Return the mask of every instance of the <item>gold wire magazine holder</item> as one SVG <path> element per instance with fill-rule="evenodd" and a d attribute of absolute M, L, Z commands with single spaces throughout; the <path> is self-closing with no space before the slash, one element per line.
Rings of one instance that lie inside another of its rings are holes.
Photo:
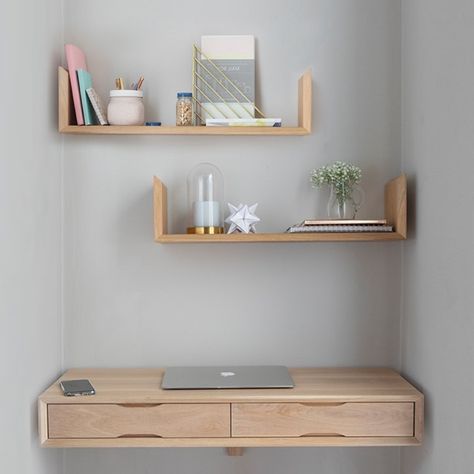
<path fill-rule="evenodd" d="M 234 81 L 211 59 L 197 46 L 193 45 L 192 83 L 193 115 L 193 125 L 206 125 L 206 119 L 231 119 L 243 125 L 249 125 L 249 121 L 255 122 L 256 117 L 265 121 L 265 115 Z"/>

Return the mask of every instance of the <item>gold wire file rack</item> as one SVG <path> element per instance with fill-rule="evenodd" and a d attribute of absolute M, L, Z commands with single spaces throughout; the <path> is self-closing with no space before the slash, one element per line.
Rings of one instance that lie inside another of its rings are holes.
<path fill-rule="evenodd" d="M 198 46 L 194 44 L 193 49 L 192 80 L 193 114 L 194 125 L 206 125 L 206 118 L 221 118 L 230 119 L 234 118 L 243 119 L 265 118 L 264 114 L 256 105 L 254 100 L 248 97 L 244 91 L 229 77 L 217 63 L 206 55 Z"/>

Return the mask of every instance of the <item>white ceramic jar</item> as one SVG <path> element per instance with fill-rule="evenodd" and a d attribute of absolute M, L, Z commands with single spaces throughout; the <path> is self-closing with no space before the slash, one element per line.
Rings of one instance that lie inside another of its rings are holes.
<path fill-rule="evenodd" d="M 144 125 L 144 115 L 143 92 L 142 90 L 111 90 L 110 95 L 107 114 L 109 125 Z"/>

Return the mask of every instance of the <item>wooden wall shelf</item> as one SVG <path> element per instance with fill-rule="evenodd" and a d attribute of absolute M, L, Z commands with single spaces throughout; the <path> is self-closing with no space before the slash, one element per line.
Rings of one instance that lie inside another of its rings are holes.
<path fill-rule="evenodd" d="M 298 127 L 212 127 L 198 126 L 188 127 L 166 126 L 157 127 L 139 126 L 75 126 L 75 116 L 68 73 L 66 69 L 59 67 L 58 72 L 59 116 L 58 127 L 59 133 L 76 134 L 132 135 L 215 135 L 278 136 L 290 136 L 307 135 L 311 133 L 312 119 L 312 75 L 310 70 L 306 71 L 300 78 L 298 84 L 299 95 L 298 102 Z"/>
<path fill-rule="evenodd" d="M 158 178 L 154 176 L 153 188 L 154 210 L 154 233 L 155 241 L 159 243 L 274 243 L 297 242 L 343 242 L 366 241 L 397 241 L 406 239 L 407 231 L 407 182 L 404 174 L 386 183 L 385 189 L 385 217 L 390 225 L 394 227 L 394 232 L 386 233 L 375 232 L 345 233 L 301 233 L 297 234 L 283 233 L 230 234 L 214 235 L 168 234 L 167 229 L 167 188 Z"/>
<path fill-rule="evenodd" d="M 47 389 L 39 398 L 39 430 L 42 447 L 228 447 L 230 455 L 240 455 L 243 447 L 310 446 L 405 446 L 421 444 L 423 436 L 423 395 L 392 369 L 344 369 L 307 368 L 289 370 L 295 382 L 295 389 L 191 390 L 167 391 L 160 388 L 164 369 L 73 369 L 66 372 L 60 380 L 89 379 L 97 391 L 95 396 L 64 397 L 57 382 Z"/>

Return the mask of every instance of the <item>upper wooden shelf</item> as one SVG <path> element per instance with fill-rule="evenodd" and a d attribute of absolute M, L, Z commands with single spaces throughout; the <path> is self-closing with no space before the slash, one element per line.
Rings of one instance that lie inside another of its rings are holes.
<path fill-rule="evenodd" d="M 154 177 L 153 189 L 154 203 L 154 231 L 155 241 L 161 243 L 274 243 L 297 242 L 342 242 L 365 241 L 397 241 L 406 239 L 407 231 L 407 183 L 405 174 L 390 181 L 385 185 L 385 217 L 394 230 L 393 232 L 321 233 L 268 233 L 205 235 L 187 234 L 168 234 L 167 227 L 167 188 L 158 178 Z"/>
<path fill-rule="evenodd" d="M 298 127 L 217 127 L 195 126 L 186 127 L 168 126 L 155 127 L 143 126 L 79 126 L 75 124 L 75 117 L 68 72 L 65 68 L 59 67 L 58 72 L 59 116 L 58 127 L 59 133 L 76 134 L 139 135 L 227 135 L 292 136 L 307 135 L 311 133 L 312 119 L 312 77 L 310 69 L 300 77 L 298 84 L 299 95 L 298 104 Z"/>

